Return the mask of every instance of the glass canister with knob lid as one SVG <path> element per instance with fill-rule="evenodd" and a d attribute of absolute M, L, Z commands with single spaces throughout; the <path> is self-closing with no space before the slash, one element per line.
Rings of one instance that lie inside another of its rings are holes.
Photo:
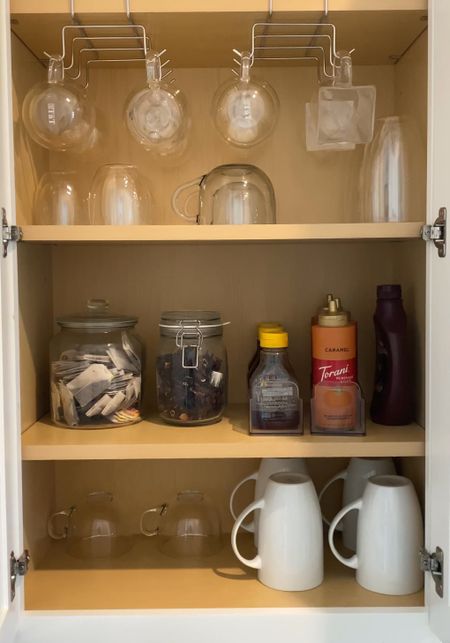
<path fill-rule="evenodd" d="M 160 347 L 156 367 L 158 409 L 161 418 L 170 424 L 185 425 L 198 425 L 215 423 L 222 418 L 226 406 L 228 373 L 226 348 L 223 339 L 223 327 L 227 324 L 222 321 L 220 313 L 213 311 L 172 311 L 162 313 L 160 324 Z"/>
<path fill-rule="evenodd" d="M 52 340 L 50 346 L 50 382 L 51 414 L 53 422 L 64 427 L 85 429 L 113 427 L 138 422 L 141 418 L 141 395 L 143 348 L 133 329 L 138 321 L 136 317 L 110 314 L 108 301 L 93 298 L 87 302 L 87 310 L 83 313 L 56 318 L 61 330 Z"/>

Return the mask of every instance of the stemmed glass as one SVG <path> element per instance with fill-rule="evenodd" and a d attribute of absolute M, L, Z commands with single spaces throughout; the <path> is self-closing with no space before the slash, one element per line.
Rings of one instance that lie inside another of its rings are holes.
<path fill-rule="evenodd" d="M 246 52 L 242 54 L 239 79 L 228 81 L 219 87 L 213 100 L 212 113 L 215 125 L 217 129 L 227 142 L 240 147 L 249 147 L 260 143 L 272 133 L 278 119 L 279 105 L 278 97 L 269 83 L 265 81 L 258 81 L 251 77 L 251 55 Z"/>
<path fill-rule="evenodd" d="M 96 116 L 95 110 L 78 87 L 64 79 L 64 64 L 62 56 L 51 56 L 49 60 L 47 82 L 37 84 L 26 95 L 22 109 L 23 122 L 28 133 L 35 142 L 48 149 L 58 151 L 65 151 L 84 152 L 95 144 L 98 134 L 95 125 Z"/>
<path fill-rule="evenodd" d="M 127 105 L 125 112 L 125 118 L 127 126 L 134 139 L 149 151 L 161 156 L 179 154 L 183 151 L 186 144 L 189 121 L 185 99 L 181 91 L 162 80 L 161 54 L 150 50 L 146 56 L 147 86 L 132 96 Z"/>

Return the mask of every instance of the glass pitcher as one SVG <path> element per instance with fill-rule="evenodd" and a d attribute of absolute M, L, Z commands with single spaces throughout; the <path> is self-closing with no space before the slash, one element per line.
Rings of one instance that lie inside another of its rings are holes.
<path fill-rule="evenodd" d="M 114 505 L 114 499 L 111 493 L 104 491 L 96 491 L 88 494 L 84 502 L 54 513 L 50 517 L 48 521 L 48 535 L 55 540 L 66 540 L 67 546 L 67 553 L 77 558 L 89 559 L 102 558 L 112 558 L 122 555 L 131 549 L 132 543 L 131 538 L 124 533 L 120 517 Z"/>

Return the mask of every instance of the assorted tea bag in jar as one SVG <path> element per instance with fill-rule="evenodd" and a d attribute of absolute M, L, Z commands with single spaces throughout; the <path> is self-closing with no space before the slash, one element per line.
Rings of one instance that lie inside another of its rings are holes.
<path fill-rule="evenodd" d="M 50 384 L 52 421 L 60 425 L 77 428 L 107 427 L 137 422 L 141 419 L 142 345 L 134 333 L 137 317 L 112 315 L 108 311 L 109 304 L 104 300 L 89 300 L 86 313 L 62 317 L 55 319 L 62 331 L 52 339 L 50 350 L 50 362 L 51 380 Z"/>

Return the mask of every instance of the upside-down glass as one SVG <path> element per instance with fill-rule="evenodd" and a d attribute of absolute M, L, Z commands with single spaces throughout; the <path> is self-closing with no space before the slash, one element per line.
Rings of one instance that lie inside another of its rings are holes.
<path fill-rule="evenodd" d="M 52 56 L 49 61 L 47 82 L 37 84 L 26 95 L 22 109 L 22 114 L 25 127 L 31 138 L 40 145 L 51 150 L 81 152 L 85 151 L 95 144 L 98 133 L 95 127 L 96 116 L 94 108 L 90 104 L 83 93 L 75 84 L 67 82 L 64 78 L 64 63 L 61 56 Z"/>
<path fill-rule="evenodd" d="M 147 87 L 132 96 L 127 105 L 125 113 L 126 124 L 131 134 L 137 142 L 144 146 L 146 150 L 164 156 L 181 153 L 185 147 L 189 125 L 186 103 L 182 92 L 162 80 L 162 76 L 160 55 L 150 50 L 146 57 Z"/>
<path fill-rule="evenodd" d="M 148 224 L 152 223 L 152 203 L 151 194 L 145 179 L 134 165 L 126 165 L 113 164 L 101 166 L 94 176 L 89 196 L 89 215 L 90 223 L 96 225 L 127 225 Z"/>
<path fill-rule="evenodd" d="M 416 208 L 415 204 L 411 198 L 408 189 L 408 185 L 413 185 L 416 191 L 420 183 L 420 178 L 413 172 L 415 157 L 418 153 L 417 146 L 412 147 L 404 121 L 397 116 L 377 120 L 378 132 L 370 145 L 366 146 L 360 174 L 360 191 L 362 215 L 364 221 L 383 222 L 399 222 L 409 218 L 415 220 L 412 210 Z"/>
<path fill-rule="evenodd" d="M 271 181 L 265 173 L 255 166 L 244 164 L 229 164 L 216 167 L 206 175 L 185 183 L 176 190 L 172 198 L 172 207 L 179 216 L 191 222 L 202 224 L 267 224 L 276 222 L 276 207 L 274 190 Z M 194 214 L 189 214 L 188 209 L 189 203 L 192 197 L 197 197 L 198 205 Z M 184 193 L 184 202 L 180 204 L 180 197 Z"/>
<path fill-rule="evenodd" d="M 249 147 L 260 143 L 272 133 L 277 122 L 279 109 L 279 101 L 276 93 L 268 82 L 255 80 L 250 76 L 251 56 L 247 52 L 242 55 L 239 79 L 234 79 L 226 82 L 217 89 L 213 102 L 212 114 L 216 128 L 226 141 L 236 146 L 243 147 Z"/>
<path fill-rule="evenodd" d="M 37 189 L 34 201 L 33 212 L 33 223 L 36 225 L 68 225 L 81 224 L 85 222 L 85 209 L 86 203 L 80 196 L 77 184 L 77 176 L 75 172 L 49 172 L 42 176 Z"/>
<path fill-rule="evenodd" d="M 48 535 L 55 540 L 66 540 L 67 552 L 74 557 L 83 559 L 112 558 L 122 555 L 131 549 L 132 543 L 130 536 L 125 534 L 121 519 L 115 507 L 113 495 L 105 491 L 96 491 L 88 494 L 84 502 L 59 511 L 51 515 L 48 521 Z"/>
<path fill-rule="evenodd" d="M 161 552 L 171 557 L 180 558 L 201 558 L 210 556 L 220 551 L 223 545 L 219 513 L 209 498 L 202 491 L 180 491 L 171 502 L 144 511 L 141 517 L 141 533 L 149 537 L 158 536 L 158 547 Z M 150 530 L 146 525 L 149 521 L 147 516 L 152 513 L 160 516 L 159 525 Z"/>

